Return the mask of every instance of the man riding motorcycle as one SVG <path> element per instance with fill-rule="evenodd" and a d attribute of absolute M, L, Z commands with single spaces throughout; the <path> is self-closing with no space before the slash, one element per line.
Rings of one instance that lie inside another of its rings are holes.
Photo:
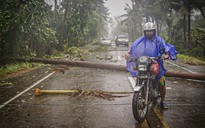
<path fill-rule="evenodd" d="M 132 43 L 132 45 L 130 49 L 125 55 L 126 60 L 128 60 L 131 58 L 137 58 L 140 56 L 146 56 L 155 57 L 159 56 L 160 52 L 160 50 L 164 49 L 163 56 L 164 60 L 166 59 L 170 59 L 174 60 L 178 59 L 176 57 L 177 53 L 174 46 L 170 44 L 165 43 L 164 39 L 156 34 L 156 28 L 155 24 L 151 22 L 148 22 L 144 24 L 143 28 L 144 32 L 144 36 L 141 37 Z M 156 75 L 156 78 L 159 82 L 160 86 L 161 98 L 161 102 L 160 104 L 163 109 L 168 109 L 168 107 L 166 103 L 164 103 L 164 99 L 166 94 L 165 81 L 165 76 L 164 76 L 167 70 L 164 68 L 163 64 L 163 60 L 157 60 L 158 63 L 160 68 L 160 72 Z M 134 77 L 138 75 L 138 71 L 133 69 L 132 66 L 133 68 L 136 64 L 135 62 L 131 62 L 127 61 L 127 66 L 126 64 L 127 69 L 131 74 Z"/>

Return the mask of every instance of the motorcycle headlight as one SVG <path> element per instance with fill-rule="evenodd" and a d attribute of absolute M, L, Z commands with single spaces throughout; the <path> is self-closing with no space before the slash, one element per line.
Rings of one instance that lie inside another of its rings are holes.
<path fill-rule="evenodd" d="M 138 71 L 147 71 L 147 66 L 145 65 L 138 65 Z"/>

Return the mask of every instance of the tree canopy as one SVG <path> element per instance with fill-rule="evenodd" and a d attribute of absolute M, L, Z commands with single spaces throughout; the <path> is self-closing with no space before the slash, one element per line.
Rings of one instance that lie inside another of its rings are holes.
<path fill-rule="evenodd" d="M 153 22 L 157 25 L 157 34 L 161 35 L 161 36 L 165 37 L 166 41 L 175 45 L 180 53 L 183 53 L 195 56 L 205 57 L 205 53 L 204 40 L 202 40 L 201 35 L 205 36 L 202 30 L 205 30 L 205 19 L 204 15 L 205 9 L 205 3 L 201 0 L 132 0 L 132 7 L 126 6 L 125 9 L 127 13 L 121 16 L 121 22 L 118 24 L 123 24 L 125 29 L 121 29 L 123 33 L 126 32 L 129 36 L 132 41 L 143 35 L 142 28 L 143 24 L 148 21 Z"/>
<path fill-rule="evenodd" d="M 97 39 L 102 35 L 105 30 L 104 28 L 108 17 L 108 9 L 104 5 L 104 0 L 65 0 L 60 3 L 56 0 L 53 1 L 54 6 L 50 5 L 44 1 L 40 0 L 1 0 L 0 13 L 0 27 L 1 31 L 0 38 L 0 59 L 2 60 L 6 57 L 17 57 L 36 56 L 40 57 L 46 54 L 51 54 L 52 50 L 62 50 L 63 46 L 77 46 L 92 42 Z M 5 63 L 5 61 L 1 61 L 1 65 Z"/>

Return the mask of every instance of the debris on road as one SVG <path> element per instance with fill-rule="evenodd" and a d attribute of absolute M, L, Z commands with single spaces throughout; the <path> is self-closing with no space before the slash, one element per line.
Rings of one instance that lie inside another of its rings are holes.
<path fill-rule="evenodd" d="M 54 69 L 55 72 L 65 74 L 65 70 L 69 70 L 68 66 L 64 65 L 61 65 Z"/>
<path fill-rule="evenodd" d="M 82 90 L 79 86 L 77 89 L 71 90 L 41 90 L 38 88 L 35 89 L 35 96 L 39 96 L 41 94 L 71 94 L 71 97 L 78 97 L 85 96 L 89 96 L 90 97 L 85 97 L 84 100 L 84 102 L 87 98 L 88 99 L 92 97 L 97 97 L 102 99 L 106 99 L 110 101 L 113 100 L 115 99 L 113 98 L 127 97 L 131 95 L 121 95 L 124 94 L 130 94 L 134 92 L 111 92 L 107 91 L 95 90 Z M 122 94 L 120 95 L 113 95 L 115 94 Z"/>
<path fill-rule="evenodd" d="M 2 81 L 1 83 L 0 81 L 0 86 L 13 86 L 14 84 L 10 82 L 6 82 Z"/>

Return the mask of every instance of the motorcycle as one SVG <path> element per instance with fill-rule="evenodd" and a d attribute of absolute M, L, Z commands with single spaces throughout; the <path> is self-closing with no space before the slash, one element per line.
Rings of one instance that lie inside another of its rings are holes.
<path fill-rule="evenodd" d="M 156 81 L 156 76 L 159 72 L 159 66 L 156 60 L 158 59 L 162 59 L 162 55 L 157 57 L 141 56 L 137 59 L 135 59 L 137 66 L 136 65 L 138 72 L 136 85 L 134 88 L 134 92 L 132 104 L 132 108 L 134 117 L 138 122 L 142 122 L 145 119 L 148 112 L 148 108 L 150 104 L 156 105 L 157 101 L 160 100 L 161 96 L 160 87 L 158 81 L 157 79 Z"/>

